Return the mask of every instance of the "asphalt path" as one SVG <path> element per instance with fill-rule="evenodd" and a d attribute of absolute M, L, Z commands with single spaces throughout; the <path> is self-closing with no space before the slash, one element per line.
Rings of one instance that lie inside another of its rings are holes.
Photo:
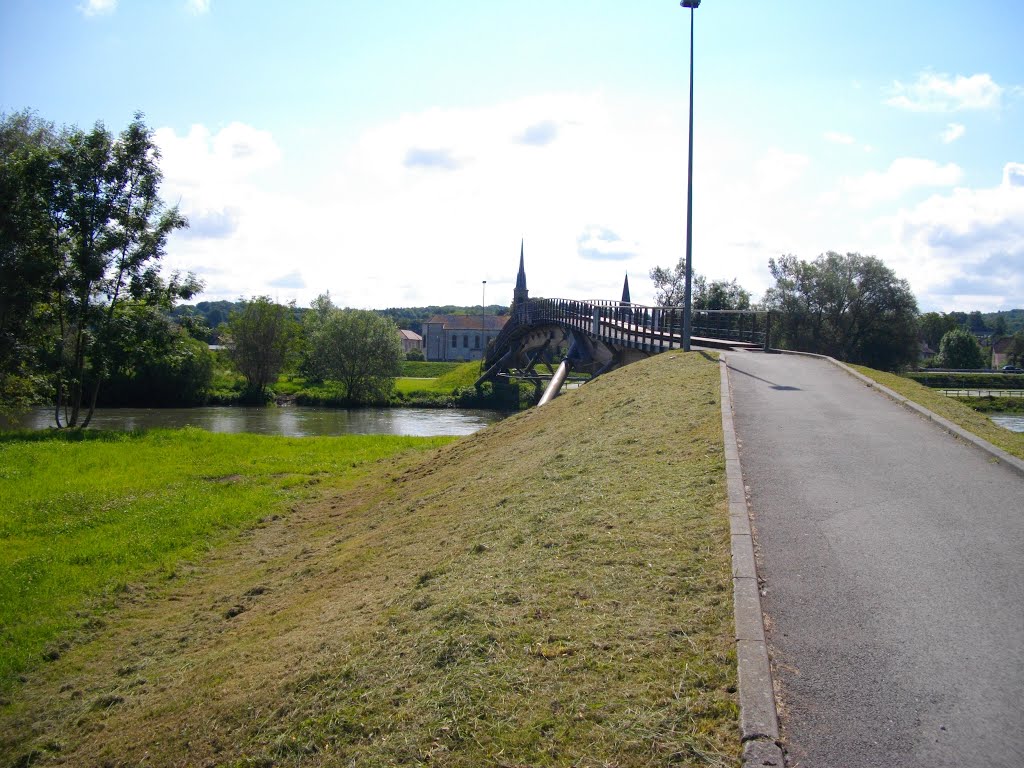
<path fill-rule="evenodd" d="M 727 356 L 741 463 L 751 510 L 765 618 L 787 764 L 804 768 L 1024 766 L 1024 478 L 823 360 L 804 356 L 735 352 Z"/>

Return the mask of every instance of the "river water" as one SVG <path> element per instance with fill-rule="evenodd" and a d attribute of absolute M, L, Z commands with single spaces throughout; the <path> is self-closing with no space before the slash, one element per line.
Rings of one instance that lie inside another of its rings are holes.
<path fill-rule="evenodd" d="M 1024 432 L 1024 415 L 1016 413 L 1009 413 L 1005 414 L 989 414 L 991 420 L 997 425 L 1014 432 Z"/>
<path fill-rule="evenodd" d="M 153 428 L 178 428 L 190 426 L 221 433 L 255 433 L 294 437 L 354 434 L 380 434 L 414 436 L 455 436 L 471 434 L 507 416 L 505 412 L 491 410 L 383 408 L 339 409 L 298 406 L 268 407 L 213 407 L 148 409 L 134 408 L 97 409 L 89 427 L 104 430 L 137 430 Z M 24 414 L 15 422 L 0 420 L 0 428 L 44 429 L 54 425 L 52 408 L 39 408 Z"/>

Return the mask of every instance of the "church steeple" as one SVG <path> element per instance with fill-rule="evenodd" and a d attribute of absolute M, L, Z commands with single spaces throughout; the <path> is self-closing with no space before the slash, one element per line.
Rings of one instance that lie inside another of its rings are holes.
<path fill-rule="evenodd" d="M 521 249 L 519 267 L 513 299 L 513 304 L 518 304 L 522 303 L 523 307 L 528 299 L 528 294 L 524 264 L 524 245 L 521 239 Z"/>
<path fill-rule="evenodd" d="M 622 293 L 621 304 L 630 304 L 631 302 L 628 279 L 628 272 L 625 277 Z"/>

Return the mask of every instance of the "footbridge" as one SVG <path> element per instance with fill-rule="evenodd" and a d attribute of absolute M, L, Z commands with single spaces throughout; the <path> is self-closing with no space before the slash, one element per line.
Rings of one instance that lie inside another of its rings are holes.
<path fill-rule="evenodd" d="M 505 377 L 532 381 L 539 390 L 543 383 L 547 383 L 540 405 L 555 397 L 565 382 L 574 378 L 585 380 L 651 355 L 683 347 L 683 307 L 638 306 L 629 300 L 628 277 L 624 284 L 622 298 L 618 300 L 592 300 L 529 298 L 527 289 L 522 252 L 510 320 L 488 348 L 484 360 L 484 372 L 476 384 Z M 736 348 L 768 348 L 771 328 L 771 312 L 751 310 L 699 310 L 691 312 L 691 347 L 727 349 Z"/>

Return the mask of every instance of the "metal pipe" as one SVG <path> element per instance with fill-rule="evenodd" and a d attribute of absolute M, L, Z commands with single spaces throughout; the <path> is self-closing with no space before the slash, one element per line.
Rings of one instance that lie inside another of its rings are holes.
<path fill-rule="evenodd" d="M 571 362 L 566 358 L 561 361 L 546 389 L 538 403 L 538 407 L 546 404 L 555 398 L 560 391 L 572 366 Z"/>

